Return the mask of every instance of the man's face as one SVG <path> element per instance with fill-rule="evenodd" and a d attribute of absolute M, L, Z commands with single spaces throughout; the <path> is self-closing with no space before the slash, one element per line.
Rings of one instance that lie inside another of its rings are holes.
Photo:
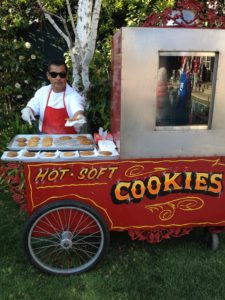
<path fill-rule="evenodd" d="M 50 82 L 52 86 L 52 90 L 57 93 L 64 91 L 66 87 L 66 83 L 68 78 L 64 64 L 60 66 L 52 65 L 51 64 L 50 69 L 47 73 L 47 77 Z M 60 74 L 57 74 L 58 73 Z"/>

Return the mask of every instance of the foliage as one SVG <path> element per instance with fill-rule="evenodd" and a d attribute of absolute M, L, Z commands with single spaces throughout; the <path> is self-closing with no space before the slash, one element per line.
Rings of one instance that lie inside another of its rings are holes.
<path fill-rule="evenodd" d="M 16 39 L 13 35 L 6 34 L 0 36 L 0 58 L 2 62 L 0 69 L 5 71 L 2 72 L 0 88 L 0 100 L 1 106 L 4 112 L 12 111 L 16 105 L 18 109 L 26 103 L 28 99 L 32 96 L 38 85 L 40 85 L 40 80 L 38 80 L 38 73 L 39 75 L 42 67 L 41 55 L 34 50 L 32 50 L 31 44 L 25 41 L 21 36 Z"/>
<path fill-rule="evenodd" d="M 89 121 L 89 125 L 93 133 L 94 132 L 98 132 L 99 127 L 103 127 L 105 129 L 110 129 L 110 108 L 111 86 L 111 76 L 110 63 L 111 57 L 110 53 L 111 45 L 107 39 L 101 46 L 101 52 L 98 50 L 96 50 L 94 57 L 90 66 L 91 82 L 93 82 L 88 93 L 87 98 L 88 105 L 86 113 Z"/>
<path fill-rule="evenodd" d="M 31 126 L 28 124 L 22 121 L 20 117 L 20 114 L 13 111 L 8 114 L 6 118 L 6 116 L 2 117 L 0 115 L 0 129 L 1 127 L 0 136 L 0 155 L 5 151 L 6 147 L 6 146 L 15 135 L 23 133 L 25 134 L 29 134 L 37 132 L 37 125 L 35 126 Z"/>
<path fill-rule="evenodd" d="M 42 69 L 42 55 L 34 49 L 25 36 L 25 30 L 29 30 L 29 26 L 35 21 L 35 16 L 31 8 L 25 5 L 26 1 L 19 0 L 12 2 L 2 0 L 0 14 L 0 56 L 1 64 L 0 69 L 1 73 L 0 92 L 0 115 L 6 114 L 11 111 L 18 110 L 22 107 L 32 95 L 37 86 L 40 85 L 40 77 Z M 32 6 L 32 0 L 30 4 Z"/>
<path fill-rule="evenodd" d="M 38 20 L 35 10 L 31 8 L 35 1 L 30 1 L 30 6 L 27 5 L 25 0 L 18 0 L 14 1 L 1 1 L 0 18 L 0 59 L 1 63 L 0 70 L 1 74 L 0 89 L 0 156 L 5 149 L 6 146 L 14 135 L 21 133 L 31 133 L 35 130 L 23 122 L 20 118 L 20 110 L 32 96 L 43 80 L 41 76 L 42 72 L 43 61 L 42 54 L 35 49 L 33 45 L 29 41 L 29 35 L 26 34 L 32 24 Z"/>

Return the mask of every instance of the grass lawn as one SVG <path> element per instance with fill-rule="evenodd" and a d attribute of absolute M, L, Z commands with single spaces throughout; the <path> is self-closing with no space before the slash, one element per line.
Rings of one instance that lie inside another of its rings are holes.
<path fill-rule="evenodd" d="M 94 269 L 82 275 L 66 277 L 44 275 L 32 267 L 25 257 L 21 244 L 21 235 L 23 226 L 27 217 L 11 199 L 9 194 L 0 194 L 0 239 L 1 243 L 0 250 L 0 300 L 14 299 L 23 300 L 33 299 L 56 300 L 60 299 L 73 300 L 146 300 L 184 300 L 225 300 L 225 234 L 220 234 L 220 246 L 218 251 L 213 252 L 206 247 L 203 241 L 203 232 L 200 228 L 192 231 L 190 235 L 180 238 L 172 238 L 157 244 L 150 244 L 138 241 L 131 241 L 126 232 L 111 234 L 111 241 L 109 251 L 104 260 Z"/>

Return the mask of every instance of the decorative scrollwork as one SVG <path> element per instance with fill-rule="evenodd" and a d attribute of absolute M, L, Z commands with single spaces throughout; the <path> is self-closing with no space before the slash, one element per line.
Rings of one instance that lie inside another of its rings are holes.
<path fill-rule="evenodd" d="M 162 241 L 164 239 L 168 239 L 171 237 L 181 237 L 185 235 L 188 235 L 192 229 L 193 228 L 186 227 L 182 227 L 184 228 L 174 228 L 162 229 L 142 230 L 129 230 L 128 233 L 132 240 L 137 240 L 146 241 L 149 243 L 158 243 Z"/>
<path fill-rule="evenodd" d="M 202 208 L 204 204 L 204 202 L 201 198 L 195 197 L 184 197 L 186 198 L 182 198 L 176 199 L 171 201 L 158 204 L 146 205 L 145 208 L 149 210 L 149 211 L 153 213 L 155 211 L 160 211 L 159 215 L 159 219 L 164 222 L 169 220 L 172 219 L 175 214 L 176 210 L 190 211 L 197 210 Z"/>
<path fill-rule="evenodd" d="M 18 163 L 12 162 L 10 163 L 2 163 L 0 166 L 0 190 L 3 190 L 8 189 L 9 192 L 11 192 L 13 200 L 20 205 L 21 209 L 26 210 L 26 202 L 24 184 L 24 174 L 23 165 Z"/>
<path fill-rule="evenodd" d="M 152 174 L 159 172 L 163 172 L 167 170 L 168 170 L 168 168 L 158 167 L 154 168 L 149 171 L 146 171 L 144 165 L 134 165 L 126 170 L 125 175 L 125 176 L 133 178 L 132 177 L 147 175 Z"/>
<path fill-rule="evenodd" d="M 174 26 L 179 27 L 188 27 L 201 28 L 205 27 L 210 28 L 225 28 L 225 14 L 219 15 L 218 11 L 214 8 L 210 8 L 203 3 L 195 0 L 185 0 L 177 2 L 177 6 L 174 10 L 170 8 L 166 8 L 160 13 L 152 13 L 141 26 L 144 27 L 153 27 L 157 26 L 164 27 Z"/>

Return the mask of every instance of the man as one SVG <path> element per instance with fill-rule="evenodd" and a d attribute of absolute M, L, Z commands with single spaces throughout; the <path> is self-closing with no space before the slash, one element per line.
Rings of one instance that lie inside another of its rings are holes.
<path fill-rule="evenodd" d="M 23 120 L 28 122 L 31 126 L 33 120 L 35 120 L 35 116 L 39 115 L 39 128 L 40 132 L 50 134 L 70 134 L 77 133 L 82 125 L 86 120 L 84 114 L 84 107 L 82 103 L 83 98 L 75 91 L 72 88 L 67 82 L 68 76 L 66 63 L 62 60 L 52 60 L 48 66 L 47 77 L 50 82 L 50 85 L 45 86 L 37 90 L 33 98 L 28 102 L 26 107 L 21 111 Z M 77 120 L 76 125 L 68 127 L 64 127 L 67 119 Z"/>

